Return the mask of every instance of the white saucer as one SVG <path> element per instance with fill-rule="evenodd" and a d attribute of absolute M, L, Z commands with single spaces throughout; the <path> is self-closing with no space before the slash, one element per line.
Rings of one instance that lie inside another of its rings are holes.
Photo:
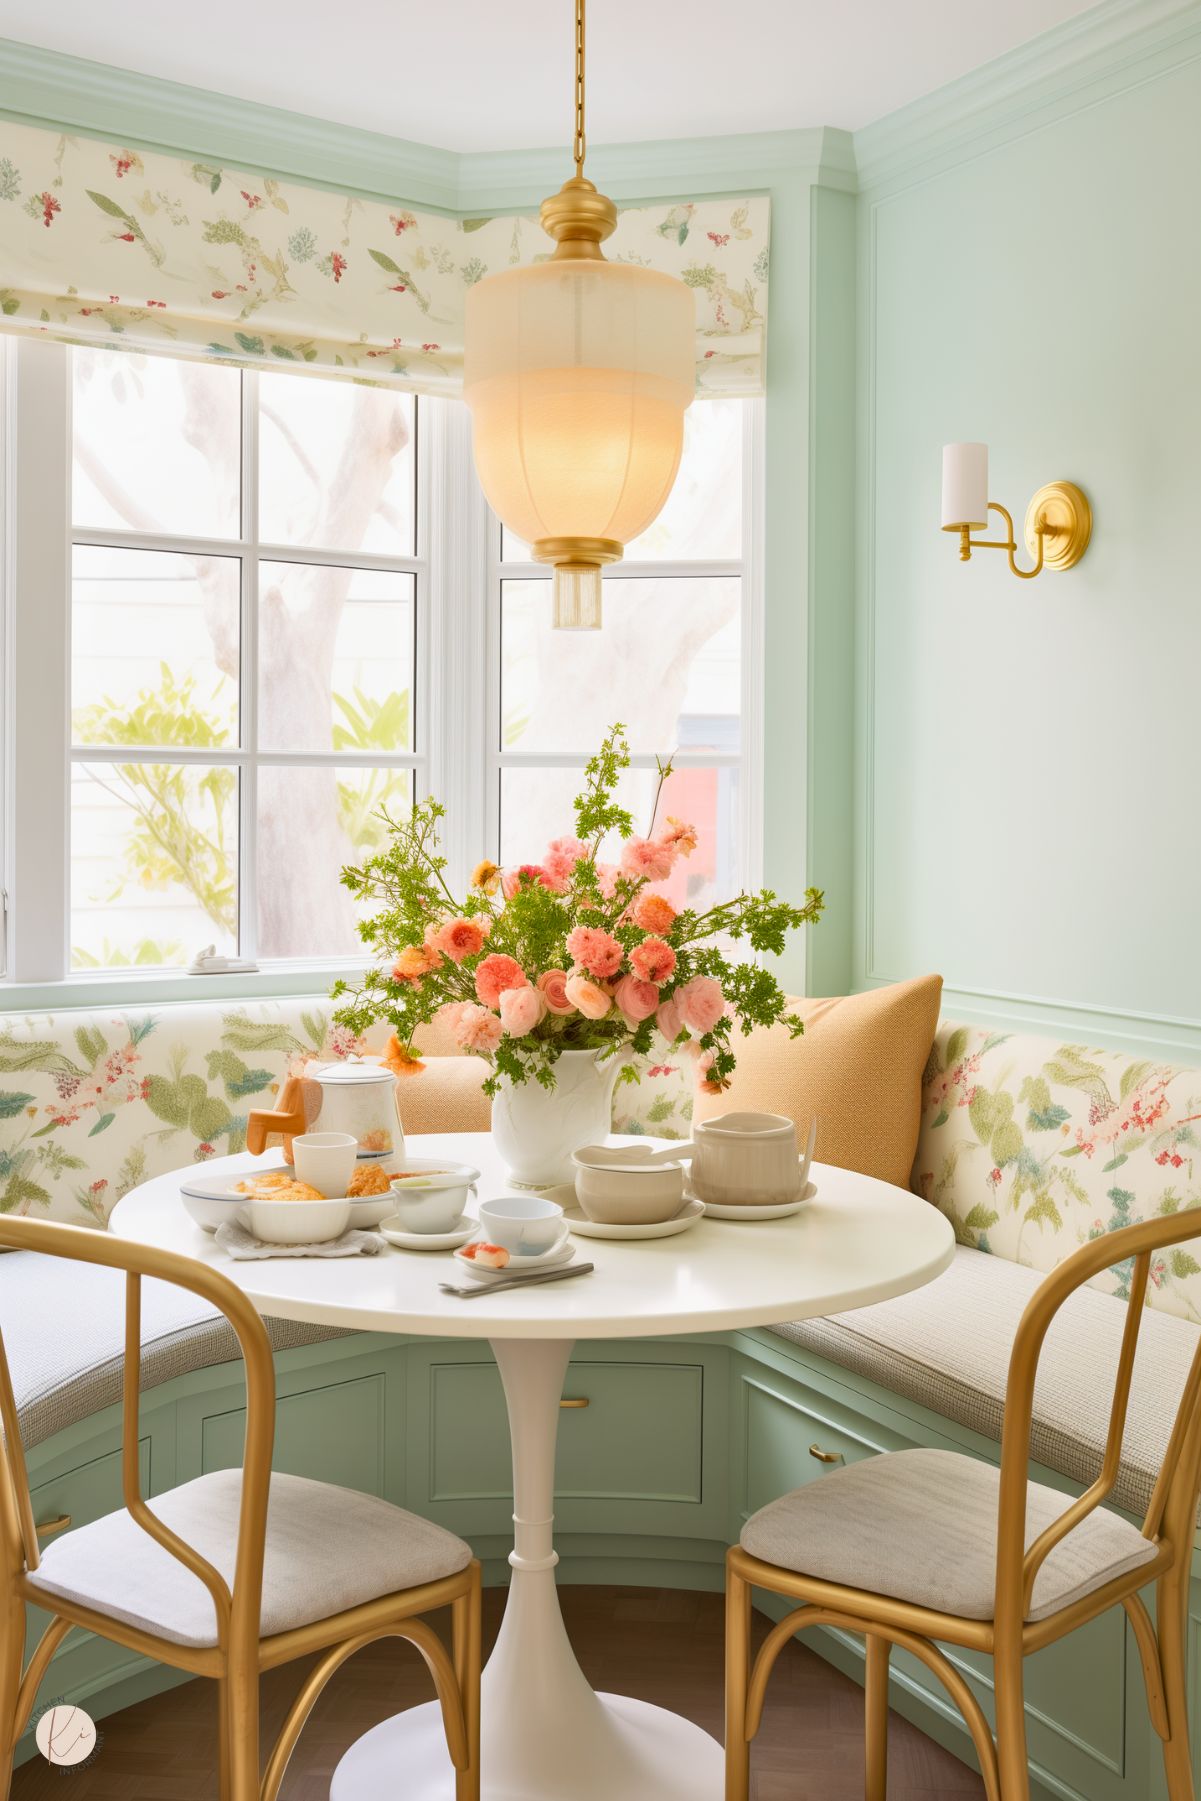
<path fill-rule="evenodd" d="M 628 1240 L 663 1238 L 681 1233 L 697 1223 L 705 1213 L 704 1204 L 691 1195 L 678 1213 L 668 1220 L 649 1224 L 632 1225 L 595 1222 L 587 1218 L 578 1204 L 565 1208 L 565 1219 L 571 1231 L 585 1237 Z"/>
<path fill-rule="evenodd" d="M 462 1214 L 457 1225 L 448 1232 L 438 1233 L 419 1233 L 407 1230 L 394 1223 L 399 1216 L 393 1214 L 379 1224 L 377 1229 L 392 1244 L 400 1248 L 417 1251 L 437 1251 L 454 1250 L 468 1242 L 479 1231 L 479 1221 L 466 1214 Z"/>
<path fill-rule="evenodd" d="M 557 1268 L 571 1261 L 575 1254 L 575 1247 L 567 1235 L 549 1251 L 535 1256 L 513 1255 L 507 1265 L 502 1269 L 479 1265 L 473 1260 L 464 1257 L 460 1250 L 456 1250 L 454 1259 L 468 1277 L 483 1283 L 512 1278 L 512 1276 Z M 479 1236 L 478 1230 L 473 1236 Z"/>
<path fill-rule="evenodd" d="M 685 1193 L 702 1207 L 705 1214 L 713 1218 L 743 1222 L 784 1219 L 797 1213 L 817 1192 L 816 1183 L 808 1182 L 800 1194 L 787 1202 L 768 1204 L 723 1204 L 699 1201 L 686 1183 Z"/>

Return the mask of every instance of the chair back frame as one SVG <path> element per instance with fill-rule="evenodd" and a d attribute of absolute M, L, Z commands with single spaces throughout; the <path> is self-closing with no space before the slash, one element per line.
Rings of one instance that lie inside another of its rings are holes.
<path fill-rule="evenodd" d="M 258 1653 L 262 1579 L 275 1418 L 274 1364 L 269 1339 L 261 1318 L 247 1297 L 226 1277 L 196 1260 L 89 1229 L 26 1219 L 0 1218 L 0 1248 L 32 1251 L 125 1272 L 125 1324 L 122 1387 L 122 1488 L 125 1507 L 138 1526 L 204 1584 L 215 1605 L 218 1648 L 233 1661 L 255 1660 Z M 237 1548 L 232 1588 L 212 1565 L 157 1517 L 141 1494 L 138 1450 L 141 1359 L 141 1283 L 144 1277 L 165 1281 L 192 1292 L 218 1309 L 235 1332 L 244 1365 L 247 1403 Z M 40 1557 L 27 1467 L 10 1370 L 0 1323 L 0 1582 L 9 1583 L 38 1568 Z"/>
<path fill-rule="evenodd" d="M 1088 1243 L 1047 1276 L 1026 1307 L 1016 1333 L 1008 1368 L 999 1481 L 995 1622 L 999 1634 L 1019 1632 L 1028 1616 L 1038 1573 L 1050 1552 L 1110 1495 L 1119 1474 L 1130 1395 L 1149 1278 L 1155 1254 L 1199 1235 L 1199 1219 L 1187 1211 L 1124 1227 Z M 1075 1291 L 1117 1264 L 1131 1262 L 1132 1276 L 1101 1467 L 1095 1481 L 1026 1548 L 1026 1516 L 1035 1382 L 1043 1343 L 1057 1313 Z M 1201 1489 L 1201 1348 L 1199 1344 L 1184 1384 L 1168 1446 L 1141 1530 L 1152 1544 L 1170 1544 L 1174 1553 L 1189 1547 Z"/>

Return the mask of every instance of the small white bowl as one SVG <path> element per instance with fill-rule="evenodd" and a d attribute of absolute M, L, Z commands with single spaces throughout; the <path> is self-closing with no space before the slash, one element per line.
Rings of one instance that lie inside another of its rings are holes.
<path fill-rule="evenodd" d="M 658 1224 L 674 1218 L 684 1204 L 684 1170 L 679 1162 L 592 1162 L 585 1151 L 574 1155 L 576 1197 L 586 1218 L 597 1223 L 627 1226 Z"/>
<path fill-rule="evenodd" d="M 561 1235 L 563 1224 L 563 1208 L 557 1203 L 536 1195 L 502 1197 L 484 1201 L 479 1208 L 481 1235 L 491 1242 L 507 1248 L 514 1258 L 527 1258 L 540 1255 L 550 1250 Z"/>
<path fill-rule="evenodd" d="M 390 1210 L 404 1231 L 422 1234 L 443 1234 L 454 1229 L 480 1177 L 480 1171 L 474 1167 L 445 1161 L 406 1159 L 404 1165 L 391 1176 Z"/>
<path fill-rule="evenodd" d="M 283 1201 L 246 1197 L 245 1204 L 253 1235 L 266 1243 L 285 1244 L 323 1243 L 340 1237 L 349 1224 L 351 1203 L 348 1199 Z"/>

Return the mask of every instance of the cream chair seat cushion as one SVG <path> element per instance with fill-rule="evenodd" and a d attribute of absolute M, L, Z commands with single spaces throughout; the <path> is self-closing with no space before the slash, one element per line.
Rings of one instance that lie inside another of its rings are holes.
<path fill-rule="evenodd" d="M 1000 1440 L 1009 1357 L 1022 1312 L 1044 1278 L 1044 1274 L 961 1245 L 950 1268 L 928 1285 L 895 1299 L 826 1319 L 793 1323 L 772 1329 L 788 1340 L 990 1439 Z M 1088 1286 L 1073 1293 L 1055 1316 L 1041 1353 L 1035 1390 L 1031 1450 L 1032 1460 L 1084 1485 L 1096 1479 L 1106 1438 L 1115 1372 L 1128 1310 L 1124 1302 Z M 1143 1314 L 1120 1472 L 1111 1498 L 1114 1504 L 1138 1515 L 1145 1512 L 1164 1457 L 1184 1384 L 1201 1339 L 1201 1330 L 1191 1323 L 1148 1307 Z"/>
<path fill-rule="evenodd" d="M 466 1567 L 472 1555 L 469 1545 L 442 1528 L 371 1495 L 277 1472 L 271 1477 L 260 1626 L 263 1638 L 290 1630 L 379 1597 L 454 1574 Z M 30 1582 L 44 1591 L 184 1646 L 202 1648 L 217 1644 L 214 1603 L 203 1583 L 158 1544 L 122 1508 L 47 1544 Z M 149 1500 L 153 1513 L 214 1566 L 232 1588 L 237 1543 L 242 1477 L 241 1469 L 213 1472 Z"/>
<path fill-rule="evenodd" d="M 994 1607 L 999 1470 L 956 1452 L 920 1449 L 876 1455 L 820 1478 L 763 1508 L 746 1523 L 741 1536 L 742 1547 L 758 1559 L 816 1578 L 969 1619 L 991 1619 Z M 1036 1577 L 1029 1618 L 1038 1621 L 1154 1558 L 1157 1549 L 1133 1525 L 1105 1508 L 1096 1509 L 1051 1552 Z M 1026 1547 L 1072 1503 L 1072 1497 L 1032 1482 L 1028 1484 Z"/>

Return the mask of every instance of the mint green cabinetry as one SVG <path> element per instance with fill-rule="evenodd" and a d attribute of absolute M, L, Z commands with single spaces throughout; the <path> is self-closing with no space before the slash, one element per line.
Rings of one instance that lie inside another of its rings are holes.
<path fill-rule="evenodd" d="M 749 1512 L 802 1482 L 827 1479 L 831 1467 L 809 1454 L 811 1445 L 849 1460 L 915 1445 L 960 1449 L 996 1461 L 997 1446 L 765 1332 L 576 1346 L 564 1394 L 590 1404 L 561 1411 L 556 1506 L 560 1580 L 721 1588 L 724 1552 Z M 500 1381 L 489 1350 L 481 1344 L 361 1335 L 279 1355 L 276 1467 L 384 1496 L 467 1537 L 483 1560 L 489 1582 L 506 1580 L 512 1509 L 508 1432 Z M 1165 1801 L 1158 1745 L 1149 1729 L 1137 1656 L 1122 1615 L 1112 1613 L 1027 1663 L 1029 1738 L 1038 1801 Z M 221 1365 L 168 1383 L 144 1397 L 140 1449 L 143 1484 L 148 1495 L 239 1459 L 244 1400 L 240 1365 Z M 77 1525 L 120 1504 L 119 1412 L 112 1409 L 36 1448 L 29 1457 L 38 1519 L 69 1513 Z M 42 1696 L 70 1695 L 99 1716 L 180 1678 L 79 1632 L 56 1657 Z M 972 1754 L 962 1721 L 922 1666 L 899 1654 L 893 1665 L 893 1705 L 969 1762 Z M 858 1680 L 862 1669 L 861 1644 L 847 1634 L 810 1634 L 813 1647 Z M 990 1662 L 951 1651 L 988 1711 L 992 1700 Z M 1194 1669 L 1201 1669 L 1201 1568 L 1194 1587 Z M 1201 1694 L 1194 1701 L 1195 1762 L 1201 1770 Z M 1038 1469 L 1039 1479 L 1068 1490 L 1062 1478 Z"/>

